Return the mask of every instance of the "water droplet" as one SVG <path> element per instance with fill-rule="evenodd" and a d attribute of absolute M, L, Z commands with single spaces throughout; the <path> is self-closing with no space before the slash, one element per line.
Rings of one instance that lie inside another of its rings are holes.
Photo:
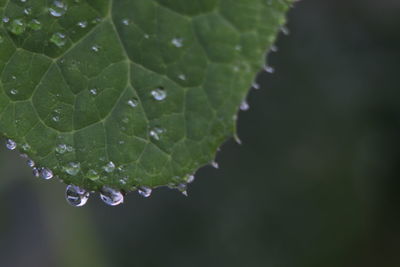
<path fill-rule="evenodd" d="M 81 28 L 86 28 L 88 24 L 87 21 L 81 21 L 76 24 Z"/>
<path fill-rule="evenodd" d="M 108 205 L 113 206 L 119 205 L 119 204 L 123 203 L 124 199 L 124 198 L 121 192 L 118 191 L 109 187 L 104 186 L 101 191 L 100 196 L 101 200 Z"/>
<path fill-rule="evenodd" d="M 150 137 L 151 137 L 158 141 L 161 139 L 161 135 L 165 132 L 165 129 L 157 127 L 153 128 L 149 133 Z"/>
<path fill-rule="evenodd" d="M 180 74 L 179 76 L 178 74 L 178 78 L 181 80 L 185 81 L 187 79 L 185 75 L 184 74 Z"/>
<path fill-rule="evenodd" d="M 175 47 L 179 48 L 183 46 L 183 39 L 181 38 L 173 38 L 171 41 L 171 42 Z"/>
<path fill-rule="evenodd" d="M 33 160 L 29 159 L 27 161 L 27 165 L 32 168 L 35 166 L 35 162 Z"/>
<path fill-rule="evenodd" d="M 64 154 L 66 152 L 71 152 L 73 150 L 72 146 L 71 146 L 64 144 L 59 144 L 55 149 L 56 152 L 60 154 Z"/>
<path fill-rule="evenodd" d="M 36 20 L 38 19 L 33 19 L 28 23 L 28 27 L 35 31 L 40 30 L 42 26 L 40 22 L 41 21 Z"/>
<path fill-rule="evenodd" d="M 257 90 L 260 89 L 260 85 L 258 83 L 254 82 L 252 85 L 253 88 Z"/>
<path fill-rule="evenodd" d="M 68 174 L 72 176 L 74 176 L 78 174 L 80 170 L 80 163 L 78 162 L 72 162 L 68 163 L 68 165 L 64 167 L 64 171 Z"/>
<path fill-rule="evenodd" d="M 22 19 L 14 19 L 9 26 L 9 29 L 13 34 L 18 35 L 19 35 L 25 32 L 26 26 L 26 25 Z"/>
<path fill-rule="evenodd" d="M 242 46 L 240 45 L 236 45 L 235 48 L 235 50 L 240 51 L 242 50 Z"/>
<path fill-rule="evenodd" d="M 60 121 L 60 117 L 58 116 L 53 116 L 52 119 L 54 122 L 59 122 Z"/>
<path fill-rule="evenodd" d="M 27 151 L 28 151 L 32 148 L 31 147 L 29 144 L 25 143 L 21 146 L 22 150 Z"/>
<path fill-rule="evenodd" d="M 91 48 L 92 51 L 97 52 L 100 50 L 100 46 L 98 45 L 93 45 Z"/>
<path fill-rule="evenodd" d="M 3 17 L 2 20 L 4 23 L 8 23 L 10 19 L 8 18 L 10 17 Z"/>
<path fill-rule="evenodd" d="M 144 34 L 144 38 L 147 39 L 151 38 L 150 37 L 148 34 Z"/>
<path fill-rule="evenodd" d="M 40 176 L 40 172 L 39 168 L 34 167 L 32 171 L 34 177 L 39 177 Z"/>
<path fill-rule="evenodd" d="M 62 33 L 58 32 L 57 32 L 55 33 L 54 33 L 50 39 L 50 42 L 54 44 L 59 47 L 61 47 L 65 45 L 67 40 L 66 37 L 66 35 Z"/>
<path fill-rule="evenodd" d="M 133 108 L 137 107 L 138 103 L 138 100 L 134 99 L 129 99 L 131 100 L 128 100 L 127 104 L 131 107 Z"/>
<path fill-rule="evenodd" d="M 249 105 L 245 99 L 244 102 L 243 100 L 240 106 L 240 108 L 242 111 L 246 111 L 249 110 L 250 106 L 249 108 Z"/>
<path fill-rule="evenodd" d="M 151 94 L 155 100 L 160 101 L 164 100 L 167 96 L 167 95 L 166 91 L 162 88 L 158 88 L 153 90 L 152 89 Z"/>
<path fill-rule="evenodd" d="M 195 176 L 193 175 L 188 175 L 186 181 L 187 183 L 191 183 L 195 180 Z"/>
<path fill-rule="evenodd" d="M 115 169 L 115 164 L 111 161 L 107 163 L 103 168 L 106 172 L 110 173 L 114 171 Z"/>
<path fill-rule="evenodd" d="M 98 172 L 92 169 L 90 169 L 87 173 L 86 175 L 89 179 L 94 181 L 99 179 L 100 178 L 98 173 L 96 173 Z"/>
<path fill-rule="evenodd" d="M 126 19 L 122 19 L 122 21 L 121 21 L 123 25 L 128 26 L 130 23 L 129 19 L 125 18 Z"/>
<path fill-rule="evenodd" d="M 68 185 L 66 189 L 65 195 L 68 203 L 73 206 L 76 207 L 84 206 L 88 200 L 89 198 L 89 192 L 77 186 L 73 185 Z"/>
<path fill-rule="evenodd" d="M 146 197 L 146 198 L 150 196 L 152 192 L 152 189 L 148 187 L 144 186 L 142 186 L 138 188 L 138 192 L 141 196 Z"/>
<path fill-rule="evenodd" d="M 53 1 L 53 5 L 49 8 L 49 12 L 52 16 L 56 17 L 60 17 L 65 14 L 68 8 L 66 4 L 62 1 L 55 0 L 57 1 Z"/>
<path fill-rule="evenodd" d="M 277 52 L 278 51 L 278 47 L 276 45 L 272 45 L 270 48 L 271 52 Z"/>
<path fill-rule="evenodd" d="M 285 35 L 289 35 L 290 33 L 289 29 L 285 26 L 281 26 L 280 31 L 281 29 L 281 32 Z"/>
<path fill-rule="evenodd" d="M 265 64 L 264 69 L 267 73 L 272 73 L 270 74 L 274 73 L 275 69 L 273 67 L 266 65 Z"/>
<path fill-rule="evenodd" d="M 97 89 L 95 88 L 93 88 L 89 90 L 90 94 L 94 96 L 97 95 Z"/>
<path fill-rule="evenodd" d="M 15 150 L 17 146 L 17 143 L 14 141 L 10 139 L 7 139 L 6 142 L 6 148 L 10 150 Z"/>
<path fill-rule="evenodd" d="M 46 180 L 53 178 L 53 172 L 49 169 L 45 168 L 41 168 L 39 172 L 40 177 Z"/>
<path fill-rule="evenodd" d="M 18 94 L 18 90 L 16 89 L 12 89 L 10 92 L 10 94 L 14 95 Z"/>
<path fill-rule="evenodd" d="M 219 169 L 219 165 L 216 161 L 212 161 L 211 164 L 211 166 L 215 168 L 215 169 Z"/>

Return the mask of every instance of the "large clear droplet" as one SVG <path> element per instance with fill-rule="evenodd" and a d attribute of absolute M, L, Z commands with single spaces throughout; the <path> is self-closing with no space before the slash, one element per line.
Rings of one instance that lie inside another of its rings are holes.
<path fill-rule="evenodd" d="M 141 196 L 146 197 L 146 198 L 150 196 L 152 192 L 152 189 L 148 187 L 144 186 L 142 186 L 138 188 L 138 192 Z"/>
<path fill-rule="evenodd" d="M 39 172 L 40 177 L 46 180 L 48 180 L 52 178 L 53 178 L 53 172 L 49 169 L 45 168 L 41 168 Z"/>
<path fill-rule="evenodd" d="M 6 142 L 6 148 L 10 150 L 15 150 L 17 146 L 17 143 L 14 141 L 10 139 L 7 139 Z"/>
<path fill-rule="evenodd" d="M 119 205 L 119 204 L 123 203 L 124 199 L 123 194 L 119 191 L 116 190 L 109 187 L 104 186 L 101 191 L 100 196 L 101 200 L 108 205 L 113 206 Z"/>
<path fill-rule="evenodd" d="M 68 185 L 66 189 L 66 194 L 65 192 L 67 202 L 71 205 L 75 207 L 77 207 L 84 206 L 89 198 L 89 192 L 77 186 L 73 185 Z"/>

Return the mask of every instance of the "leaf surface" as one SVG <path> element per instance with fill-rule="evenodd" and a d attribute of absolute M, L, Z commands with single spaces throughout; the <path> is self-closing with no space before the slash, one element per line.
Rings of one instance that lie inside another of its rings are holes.
<path fill-rule="evenodd" d="M 3 19 L 0 29 L 0 133 L 6 137 L 16 141 L 18 149 L 34 160 L 37 166 L 49 169 L 66 183 L 78 185 L 90 190 L 98 190 L 104 185 L 127 191 L 142 186 L 178 185 L 185 182 L 197 169 L 213 160 L 217 149 L 225 140 L 235 134 L 236 114 L 256 74 L 264 64 L 266 51 L 273 43 L 281 25 L 285 22 L 285 13 L 291 2 L 282 0 L 73 0 L 66 1 L 28 0 L 0 0 L 0 10 Z"/>

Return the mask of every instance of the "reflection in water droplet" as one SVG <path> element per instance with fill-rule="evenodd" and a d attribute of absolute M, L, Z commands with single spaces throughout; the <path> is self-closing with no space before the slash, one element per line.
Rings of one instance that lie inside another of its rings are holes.
<path fill-rule="evenodd" d="M 71 205 L 75 207 L 77 207 L 84 206 L 89 198 L 89 192 L 77 186 L 73 185 L 68 185 L 65 193 L 67 202 Z"/>
<path fill-rule="evenodd" d="M 66 166 L 64 167 L 64 171 L 68 174 L 72 176 L 74 176 L 78 174 L 80 170 L 80 163 L 78 162 L 71 162 Z"/>
<path fill-rule="evenodd" d="M 110 173 L 114 171 L 115 169 L 115 164 L 111 161 L 107 163 L 103 168 L 106 172 Z"/>
<path fill-rule="evenodd" d="M 124 198 L 121 192 L 118 191 L 109 187 L 104 186 L 101 191 L 100 196 L 101 200 L 108 205 L 113 206 L 119 205 L 119 204 L 123 203 L 124 199 Z"/>
<path fill-rule="evenodd" d="M 2 21 L 5 23 L 8 23 L 10 19 L 8 18 L 10 17 L 3 17 Z"/>
<path fill-rule="evenodd" d="M 240 108 L 242 111 L 246 111 L 249 110 L 250 106 L 249 108 L 249 105 L 245 99 L 244 102 L 243 100 L 240 106 Z"/>
<path fill-rule="evenodd" d="M 215 168 L 215 169 L 219 169 L 219 165 L 216 161 L 212 161 L 211 164 L 211 166 Z"/>
<path fill-rule="evenodd" d="M 138 192 L 141 196 L 146 197 L 146 198 L 150 196 L 152 192 L 152 189 L 148 187 L 144 186 L 142 186 L 138 188 Z"/>
<path fill-rule="evenodd" d="M 185 81 L 187 79 L 185 75 L 184 74 L 180 74 L 179 76 L 178 74 L 178 78 L 181 80 Z"/>
<path fill-rule="evenodd" d="M 6 148 L 10 150 L 15 150 L 17 146 L 17 143 L 14 141 L 10 139 L 7 139 L 6 142 Z"/>
<path fill-rule="evenodd" d="M 270 48 L 271 52 L 277 52 L 278 51 L 278 47 L 276 45 L 272 45 Z"/>
<path fill-rule="evenodd" d="M 122 21 L 121 21 L 123 25 L 128 26 L 130 23 L 129 19 L 125 18 L 126 19 L 122 19 Z"/>
<path fill-rule="evenodd" d="M 22 150 L 27 151 L 28 151 L 32 148 L 31 147 L 29 144 L 25 143 L 21 146 Z"/>
<path fill-rule="evenodd" d="M 91 48 L 92 51 L 97 52 L 100 50 L 100 46 L 98 45 L 93 45 Z"/>
<path fill-rule="evenodd" d="M 53 178 L 53 172 L 49 169 L 45 168 L 41 168 L 39 172 L 40 177 L 46 180 Z"/>
<path fill-rule="evenodd" d="M 10 94 L 14 95 L 18 94 L 18 90 L 16 89 L 12 89 L 10 92 Z"/>
<path fill-rule="evenodd" d="M 97 89 L 95 88 L 93 88 L 89 90 L 90 94 L 94 96 L 97 95 Z"/>
<path fill-rule="evenodd" d="M 253 88 L 257 90 L 260 89 L 260 85 L 258 83 L 254 82 L 252 85 Z"/>
<path fill-rule="evenodd" d="M 152 89 L 151 94 L 155 100 L 160 101 L 164 100 L 167 96 L 167 95 L 166 91 L 162 88 L 158 88 L 153 90 Z"/>
<path fill-rule="evenodd" d="M 195 177 L 194 175 L 188 175 L 186 181 L 188 183 L 192 183 L 194 181 Z"/>
<path fill-rule="evenodd" d="M 290 33 L 289 29 L 285 26 L 281 26 L 280 31 L 281 29 L 281 32 L 285 35 L 289 35 Z"/>
<path fill-rule="evenodd" d="M 67 152 L 71 152 L 73 151 L 73 147 L 69 145 L 64 144 L 60 144 L 56 147 L 55 151 L 60 154 L 63 154 Z"/>

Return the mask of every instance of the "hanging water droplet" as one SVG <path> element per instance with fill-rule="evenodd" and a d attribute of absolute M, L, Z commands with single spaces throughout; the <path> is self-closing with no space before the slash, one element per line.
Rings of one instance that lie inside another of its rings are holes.
<path fill-rule="evenodd" d="M 152 96 L 155 100 L 160 101 L 164 100 L 167 96 L 167 95 L 166 91 L 162 88 L 158 88 L 153 90 L 152 89 L 151 94 Z"/>
<path fill-rule="evenodd" d="M 150 137 L 151 137 L 158 141 L 161 139 L 161 135 L 165 132 L 165 129 L 157 127 L 153 128 L 149 133 Z"/>
<path fill-rule="evenodd" d="M 68 185 L 65 193 L 66 199 L 69 204 L 75 207 L 77 207 L 84 206 L 87 202 L 89 198 L 89 192 L 77 186 L 73 185 Z"/>
<path fill-rule="evenodd" d="M 186 179 L 186 181 L 188 184 L 193 182 L 195 178 L 195 176 L 193 175 L 188 175 Z"/>
<path fill-rule="evenodd" d="M 253 88 L 257 90 L 260 89 L 260 85 L 256 82 L 255 81 L 252 85 Z"/>
<path fill-rule="evenodd" d="M 130 100 L 129 99 L 127 103 L 130 107 L 134 108 L 137 107 L 138 103 L 138 100 L 136 99 L 131 99 Z"/>
<path fill-rule="evenodd" d="M 32 171 L 34 177 L 39 177 L 40 175 L 40 169 L 35 167 L 34 167 Z"/>
<path fill-rule="evenodd" d="M 66 4 L 62 1 L 56 0 L 57 1 L 53 1 L 53 5 L 49 8 L 49 12 L 52 16 L 56 17 L 60 17 L 64 15 L 66 12 L 68 8 Z"/>
<path fill-rule="evenodd" d="M 35 162 L 33 160 L 29 159 L 27 161 L 27 165 L 32 168 L 35 166 Z"/>
<path fill-rule="evenodd" d="M 46 180 L 53 178 L 53 172 L 49 169 L 45 168 L 41 168 L 39 172 L 40 177 Z"/>
<path fill-rule="evenodd" d="M 57 32 L 55 33 L 54 33 L 50 39 L 50 42 L 54 44 L 59 47 L 61 47 L 65 45 L 67 40 L 66 37 L 66 35 L 62 33 L 58 32 Z"/>
<path fill-rule="evenodd" d="M 142 186 L 138 188 L 138 191 L 139 195 L 140 195 L 147 198 L 148 197 L 151 195 L 152 191 L 152 189 L 151 188 L 144 186 Z"/>
<path fill-rule="evenodd" d="M 281 32 L 285 35 L 289 35 L 290 33 L 289 29 L 285 26 L 281 26 L 280 31 L 281 29 Z"/>
<path fill-rule="evenodd" d="M 111 161 L 107 163 L 103 168 L 106 172 L 111 173 L 115 170 L 115 164 Z"/>
<path fill-rule="evenodd" d="M 249 110 L 250 106 L 249 108 L 249 105 L 245 99 L 244 102 L 243 100 L 240 106 L 240 108 L 242 111 L 246 111 Z"/>
<path fill-rule="evenodd" d="M 64 167 L 64 171 L 68 174 L 72 176 L 74 176 L 78 174 L 80 170 L 80 163 L 78 162 L 72 162 L 68 163 L 68 165 Z"/>
<path fill-rule="evenodd" d="M 175 47 L 179 48 L 183 46 L 183 39 L 181 38 L 173 38 L 171 41 L 171 42 Z"/>
<path fill-rule="evenodd" d="M 212 161 L 211 164 L 211 166 L 215 168 L 215 169 L 219 169 L 219 165 L 216 161 Z"/>
<path fill-rule="evenodd" d="M 87 172 L 86 176 L 88 179 L 89 177 L 89 179 L 94 181 L 99 179 L 100 178 L 98 173 L 96 173 L 98 172 L 92 169 L 91 169 Z"/>
<path fill-rule="evenodd" d="M 76 24 L 81 28 L 86 28 L 88 24 L 87 21 L 81 21 Z"/>
<path fill-rule="evenodd" d="M 273 67 L 266 65 L 265 64 L 264 69 L 267 73 L 272 73 L 270 74 L 274 73 L 275 69 Z"/>
<path fill-rule="evenodd" d="M 6 142 L 6 148 L 10 150 L 15 150 L 17 146 L 17 143 L 14 141 L 10 139 L 7 139 Z"/>
<path fill-rule="evenodd" d="M 124 199 L 124 198 L 121 192 L 118 191 L 109 187 L 104 186 L 101 191 L 100 196 L 101 200 L 108 205 L 113 206 L 119 205 L 119 204 L 123 203 Z"/>

